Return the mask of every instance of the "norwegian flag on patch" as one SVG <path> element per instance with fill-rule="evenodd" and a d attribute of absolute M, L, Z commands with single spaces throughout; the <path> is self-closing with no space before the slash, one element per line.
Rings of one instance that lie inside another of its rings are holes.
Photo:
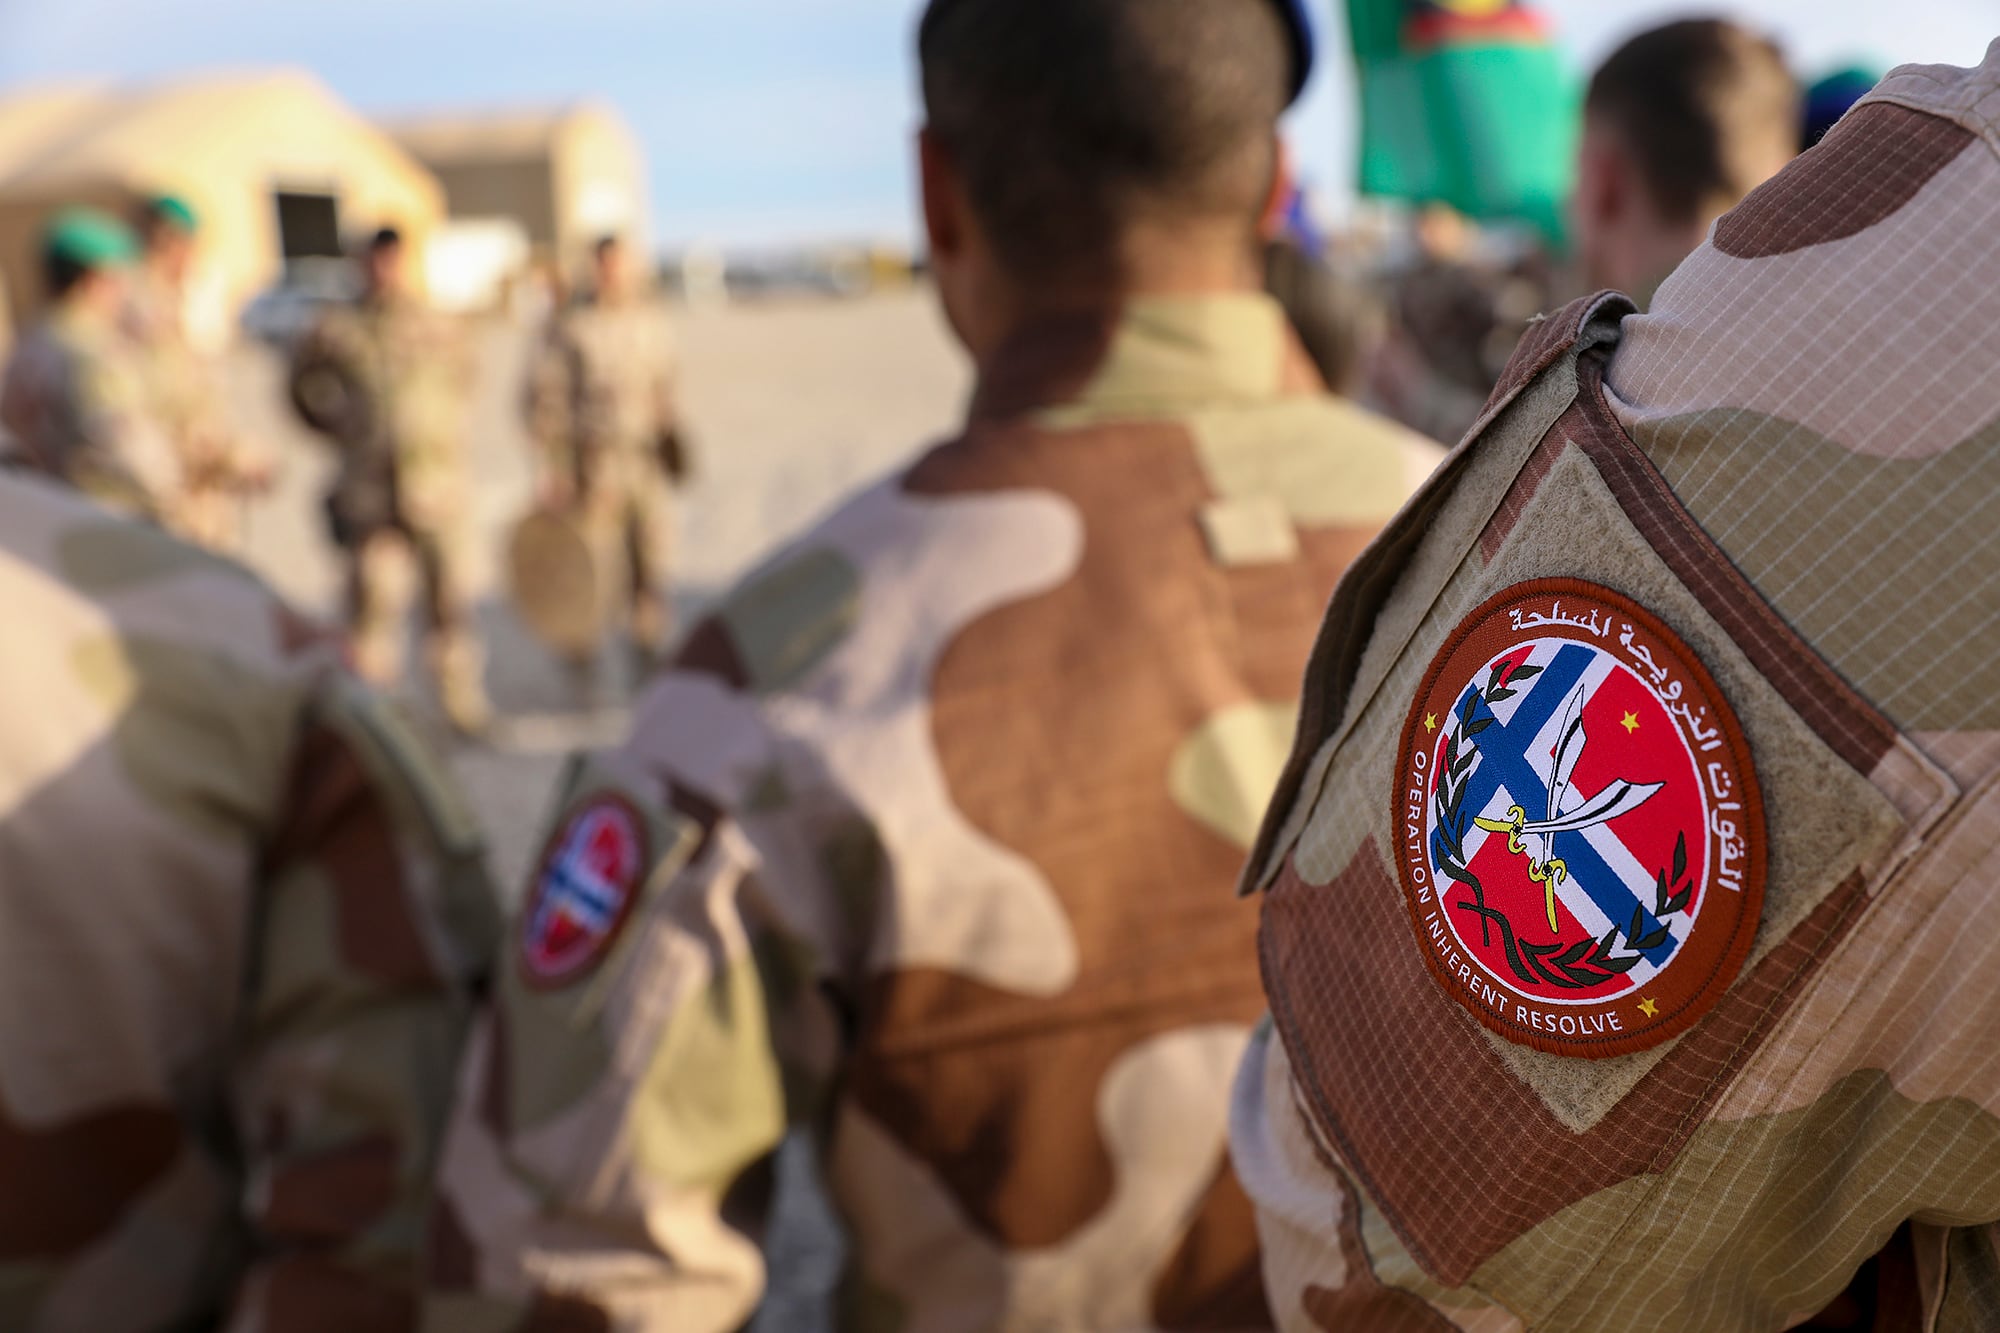
<path fill-rule="evenodd" d="M 648 862 L 643 819 L 630 803 L 618 796 L 598 795 L 573 811 L 551 839 L 535 874 L 521 930 L 521 964 L 527 981 L 544 989 L 562 986 L 594 968 L 609 951 L 635 903 Z"/>

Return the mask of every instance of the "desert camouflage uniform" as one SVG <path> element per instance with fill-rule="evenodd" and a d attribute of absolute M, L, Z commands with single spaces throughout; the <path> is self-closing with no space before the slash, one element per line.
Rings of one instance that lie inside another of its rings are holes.
<path fill-rule="evenodd" d="M 129 515 L 162 520 L 170 509 L 178 478 L 171 443 L 147 414 L 146 382 L 141 368 L 118 329 L 73 309 L 58 308 L 23 338 L 13 352 L 0 393 L 0 421 L 11 438 L 7 453 L 17 463 L 57 478 L 110 507 Z"/>
<path fill-rule="evenodd" d="M 546 859 L 500 986 L 499 1022 L 470 1060 L 447 1163 L 446 1277 L 495 1295 L 574 1291 L 601 1304 L 619 1329 L 733 1329 L 759 1302 L 769 1157 L 790 1124 L 812 1129 L 853 1241 L 841 1326 L 858 1330 L 1267 1328 L 1248 1207 L 1224 1160 L 1227 1079 L 1261 1010 L 1251 950 L 1253 925 L 1227 891 L 1291 727 L 1309 627 L 1333 581 L 1437 459 L 1434 446 L 1328 396 L 1266 296 L 1135 302 L 1121 317 L 1077 318 L 1032 329 L 1003 351 L 980 385 L 965 434 L 850 502 L 734 590 L 643 702 L 628 746 L 579 770 L 562 801 L 574 813 L 620 798 L 645 813 L 653 855 L 641 902 L 597 971 L 553 987 L 527 962 L 561 857 Z"/>
<path fill-rule="evenodd" d="M 329 507 L 349 506 L 351 531 L 335 532 L 348 562 L 348 612 L 356 662 L 364 677 L 385 687 L 399 681 L 409 612 L 420 590 L 426 629 L 425 657 L 447 712 L 462 724 L 477 725 L 487 717 L 482 658 L 463 581 L 469 499 L 467 441 L 473 377 L 472 348 L 452 322 L 406 297 L 392 301 L 369 299 L 330 311 L 297 348 L 292 371 L 294 401 L 333 439 L 342 456 Z M 386 462 L 386 479 L 374 471 Z"/>
<path fill-rule="evenodd" d="M 1822 143 L 1724 218 L 1639 317 L 1618 297 L 1577 304 L 1529 332 L 1479 429 L 1337 592 L 1308 681 L 1300 738 L 1248 875 L 1266 894 L 1261 945 L 1275 1025 L 1251 1044 L 1231 1114 L 1235 1160 L 1258 1210 L 1274 1307 L 1290 1329 L 1773 1330 L 1803 1326 L 1968 1332 L 2000 1328 L 2000 935 L 1990 928 L 2000 867 L 2000 527 L 2000 255 L 1991 238 L 2000 192 L 2000 42 L 1979 69 L 1899 69 Z M 1669 1043 L 1599 1061 L 1547 1054 L 1483 1029 L 1428 971 L 1398 882 L 1404 818 L 1393 767 L 1420 676 L 1447 633 L 1495 591 L 1549 576 L 1603 584 L 1651 610 L 1703 658 L 1740 723 L 1762 792 L 1769 866 L 1747 963 L 1701 1019 Z"/>
<path fill-rule="evenodd" d="M 588 300 L 556 315 L 531 364 L 527 398 L 528 425 L 540 451 L 543 474 L 563 480 L 584 515 L 614 528 L 629 584 L 630 630 L 635 643 L 652 652 L 664 647 L 669 630 L 667 567 L 671 537 L 671 486 L 662 461 L 662 444 L 675 427 L 673 336 L 664 311 L 656 302 L 633 300 L 611 304 Z"/>
<path fill-rule="evenodd" d="M 37 1333 L 229 1327 L 250 1330 L 413 1328 L 428 1202 L 456 1054 L 469 1024 L 472 983 L 486 971 L 498 924 L 475 830 L 448 780 L 385 709 L 343 672 L 337 651 L 237 567 L 22 476 L 0 477 L 0 592 L 13 626 L 0 666 L 0 1150 L 0 1328 Z"/>
<path fill-rule="evenodd" d="M 231 428 L 215 366 L 195 349 L 187 334 L 178 292 L 142 271 L 134 275 L 123 322 L 148 418 L 168 438 L 177 474 L 162 510 L 167 528 L 207 548 L 233 554 L 241 547 L 243 494 L 265 464 L 261 454 Z"/>

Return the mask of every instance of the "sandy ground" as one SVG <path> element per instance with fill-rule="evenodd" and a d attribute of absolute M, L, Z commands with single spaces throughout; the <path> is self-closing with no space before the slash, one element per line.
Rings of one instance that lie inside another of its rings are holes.
<path fill-rule="evenodd" d="M 679 499 L 676 584 L 684 618 L 738 577 L 765 552 L 847 493 L 948 432 L 962 410 L 970 375 L 925 290 L 918 289 L 853 300 L 798 300 L 697 308 L 679 311 L 685 413 L 700 473 Z M 469 574 L 488 648 L 488 683 L 503 719 L 490 746 L 455 748 L 453 758 L 489 830 L 497 879 L 509 897 L 518 895 L 561 762 L 575 748 L 612 744 L 624 732 L 626 683 L 617 663 L 607 662 L 602 705 L 581 709 L 559 671 L 513 618 L 495 581 L 507 530 L 526 508 L 531 483 L 528 448 L 515 413 L 527 332 L 497 321 L 480 332 L 485 376 L 474 429 L 474 537 Z M 331 616 L 338 610 L 339 573 L 320 521 L 318 503 L 330 466 L 323 449 L 295 422 L 282 396 L 282 364 L 265 348 L 245 347 L 229 363 L 231 395 L 239 421 L 276 451 L 282 471 L 277 489 L 248 513 L 249 559 L 271 581 L 305 609 Z M 778 1233 L 773 1239 L 773 1294 L 758 1327 L 772 1332 L 823 1329 L 822 1294 L 837 1265 L 838 1249 L 821 1203 L 801 1183 L 810 1168 L 796 1149 L 785 1158 Z"/>

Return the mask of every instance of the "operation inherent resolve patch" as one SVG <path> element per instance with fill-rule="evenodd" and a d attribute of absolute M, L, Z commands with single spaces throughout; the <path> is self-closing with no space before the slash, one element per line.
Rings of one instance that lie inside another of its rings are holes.
<path fill-rule="evenodd" d="M 1460 624 L 1432 662 L 1404 729 L 1393 796 L 1399 873 L 1420 950 L 1437 981 L 1485 1026 L 1516 1042 L 1560 1054 L 1596 1058 L 1648 1049 L 1690 1027 L 1726 992 L 1747 954 L 1760 916 L 1766 853 L 1761 795 L 1737 718 L 1702 664 L 1670 629 L 1620 593 L 1562 578 L 1518 584 L 1481 605 Z"/>
<path fill-rule="evenodd" d="M 524 982 L 537 989 L 561 988 L 592 970 L 610 950 L 638 900 L 651 863 L 645 821 L 633 804 L 620 796 L 599 793 L 571 810 L 558 826 L 537 866 L 520 926 L 520 962 Z"/>

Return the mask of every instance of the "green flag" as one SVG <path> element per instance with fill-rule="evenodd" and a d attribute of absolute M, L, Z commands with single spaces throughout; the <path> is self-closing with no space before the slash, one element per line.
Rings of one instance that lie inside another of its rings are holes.
<path fill-rule="evenodd" d="M 1360 192 L 1365 195 L 1445 203 L 1476 219 L 1524 221 L 1560 243 L 1571 182 L 1578 120 L 1578 88 L 1562 67 L 1546 20 L 1530 6 L 1511 0 L 1346 0 L 1361 101 Z"/>

